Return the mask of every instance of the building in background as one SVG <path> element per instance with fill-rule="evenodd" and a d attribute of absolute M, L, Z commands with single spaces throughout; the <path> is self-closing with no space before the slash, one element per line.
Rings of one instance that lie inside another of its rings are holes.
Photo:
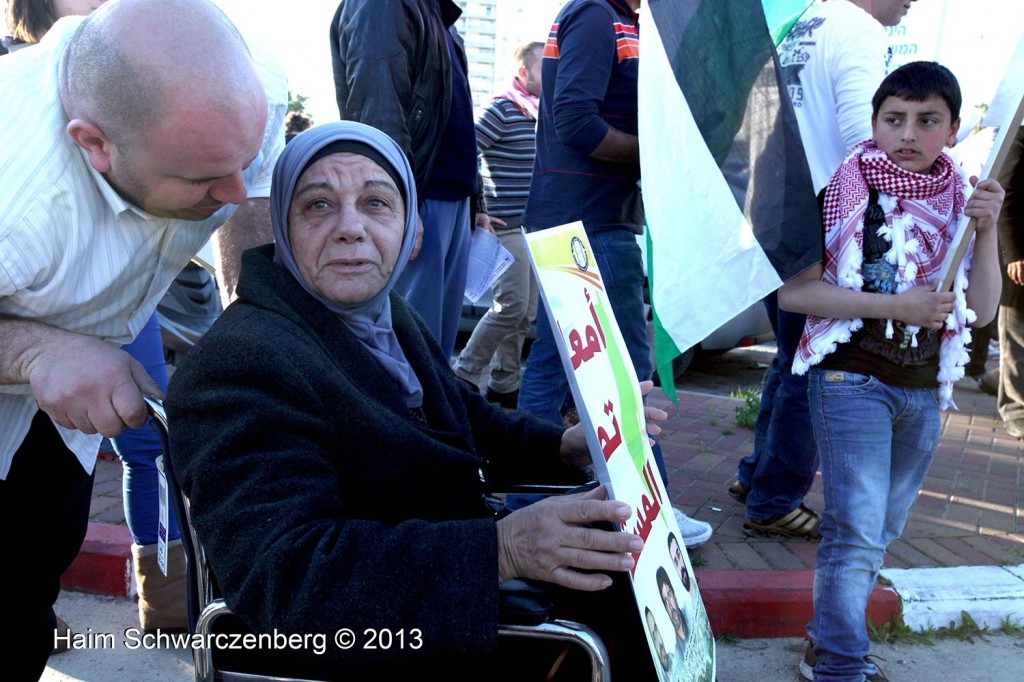
<path fill-rule="evenodd" d="M 498 71 L 496 59 L 496 47 L 498 4 L 497 0 L 455 0 L 464 11 L 456 26 L 464 41 L 468 67 L 468 78 L 474 104 L 478 108 L 491 97 L 494 91 L 494 85 Z"/>
<path fill-rule="evenodd" d="M 565 0 L 520 0 L 514 3 L 506 1 L 499 4 L 498 0 L 454 0 L 464 11 L 456 26 L 464 40 L 469 68 L 468 76 L 474 104 L 478 108 L 486 104 L 497 91 L 505 89 L 508 74 L 512 66 L 513 54 L 516 46 L 525 42 L 546 40 L 551 24 Z"/>

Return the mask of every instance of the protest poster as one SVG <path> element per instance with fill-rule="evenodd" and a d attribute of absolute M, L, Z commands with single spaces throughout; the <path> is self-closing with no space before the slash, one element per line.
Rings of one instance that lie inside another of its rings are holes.
<path fill-rule="evenodd" d="M 623 528 L 644 538 L 645 548 L 638 555 L 630 579 L 659 679 L 665 682 L 712 682 L 715 678 L 715 641 L 686 550 L 683 545 L 666 486 L 656 463 L 648 439 L 637 377 L 605 292 L 605 288 L 582 223 L 578 222 L 526 234 L 536 277 L 594 463 L 596 474 L 614 499 L 626 502 L 635 511 Z M 616 678 L 629 679 L 629 671 L 617 671 Z"/>

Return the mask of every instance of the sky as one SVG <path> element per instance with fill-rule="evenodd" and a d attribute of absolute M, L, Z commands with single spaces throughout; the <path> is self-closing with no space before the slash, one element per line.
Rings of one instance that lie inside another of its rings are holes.
<path fill-rule="evenodd" d="M 938 59 L 957 74 L 964 92 L 965 120 L 974 104 L 988 102 L 1003 75 L 1003 71 L 1023 28 L 1018 16 L 1021 0 L 919 0 L 913 4 L 902 25 L 891 32 L 898 59 Z M 269 0 L 213 0 L 246 32 L 259 37 L 275 50 L 284 63 L 293 92 L 309 97 L 307 107 L 318 123 L 337 118 L 333 88 L 328 31 L 338 0 L 290 0 L 286 3 Z M 539 10 L 532 12 L 536 24 L 547 14 L 553 19 L 561 2 L 548 0 L 550 11 Z M 522 27 L 523 35 L 536 31 L 536 26 Z M 533 0 L 541 8 L 545 0 Z"/>
<path fill-rule="evenodd" d="M 289 0 L 283 3 L 272 0 L 212 0 L 228 14 L 243 33 L 259 37 L 275 51 L 284 63 L 289 79 L 291 93 L 308 96 L 307 111 L 313 115 L 315 122 L 325 122 L 338 119 L 338 112 L 335 98 L 331 63 L 329 33 L 330 24 L 338 5 L 338 0 Z M 558 0 L 530 0 L 536 8 L 527 19 L 530 23 L 510 29 L 532 39 L 541 39 L 562 2 Z M 504 3 L 521 0 L 499 0 Z"/>
<path fill-rule="evenodd" d="M 917 0 L 902 25 L 891 31 L 898 60 L 937 59 L 951 68 L 960 81 L 964 92 L 965 120 L 975 104 L 989 101 L 1004 72 L 1005 66 L 1021 33 L 1022 25 L 1018 17 L 1021 0 Z M 338 114 L 334 96 L 328 30 L 339 0 L 213 0 L 230 16 L 244 34 L 257 37 L 280 57 L 288 75 L 291 92 L 308 97 L 307 109 L 318 123 L 334 120 Z M 515 27 L 533 40 L 537 31 L 553 19 L 561 2 L 557 0 L 529 0 L 537 8 L 530 11 L 532 25 Z M 504 2 L 522 2 L 526 0 L 500 0 Z"/>
<path fill-rule="evenodd" d="M 325 122 L 339 118 L 335 100 L 330 50 L 329 29 L 332 17 L 338 6 L 338 0 L 289 0 L 282 2 L 275 0 L 213 0 L 236 24 L 243 34 L 257 37 L 276 53 L 283 63 L 288 76 L 290 93 L 308 96 L 307 109 L 316 122 Z"/>

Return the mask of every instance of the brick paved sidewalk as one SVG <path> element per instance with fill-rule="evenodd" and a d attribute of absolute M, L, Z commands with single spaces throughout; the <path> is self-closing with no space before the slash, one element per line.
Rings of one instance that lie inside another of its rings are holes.
<path fill-rule="evenodd" d="M 953 395 L 960 410 L 944 413 L 941 441 L 919 499 L 914 506 L 904 536 L 890 546 L 885 566 L 896 568 L 991 565 L 1014 565 L 1024 563 L 1024 486 L 1024 446 L 1006 434 L 996 413 L 995 398 L 981 393 L 971 381 L 961 381 Z M 742 400 L 679 391 L 679 412 L 661 393 L 652 394 L 651 402 L 671 414 L 659 438 L 670 474 L 670 494 L 675 504 L 692 516 L 712 524 L 716 532 L 710 542 L 690 553 L 696 567 L 711 569 L 795 570 L 813 568 L 816 545 L 806 540 L 747 536 L 742 527 L 744 508 L 725 492 L 734 479 L 738 460 L 753 450 L 753 431 L 736 425 L 736 408 L 743 405 Z M 806 499 L 808 506 L 820 510 L 823 505 L 820 475 Z"/>

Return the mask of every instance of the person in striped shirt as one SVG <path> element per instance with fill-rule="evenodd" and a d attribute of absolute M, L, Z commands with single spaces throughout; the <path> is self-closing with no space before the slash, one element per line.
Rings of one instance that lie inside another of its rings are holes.
<path fill-rule="evenodd" d="M 17 94 L 0 112 L 0 267 L 0 519 L 0 545 L 18 552 L 0 564 L 0 585 L 20 592 L 18 601 L 8 603 L 0 630 L 0 656 L 11 679 L 36 679 L 42 672 L 54 643 L 53 604 L 59 592 L 59 578 L 77 554 L 86 532 L 96 456 L 102 438 L 145 423 L 143 395 L 160 393 L 141 365 L 119 348 L 138 334 L 175 276 L 219 226 L 230 223 L 232 234 L 269 242 L 269 186 L 273 165 L 283 146 L 287 90 L 283 72 L 247 45 L 221 11 L 205 0 L 122 0 L 103 4 L 87 18 L 67 17 L 57 22 L 37 45 L 0 59 L 0 91 Z"/>
<path fill-rule="evenodd" d="M 494 303 L 477 325 L 454 366 L 457 377 L 478 387 L 486 370 L 490 367 L 486 399 L 513 410 L 517 404 L 523 344 L 536 315 L 538 296 L 525 240 L 522 234 L 523 212 L 529 192 L 534 160 L 537 113 L 541 88 L 541 63 L 544 43 L 532 42 L 518 47 L 515 53 L 516 72 L 508 90 L 494 97 L 476 120 L 476 140 L 480 157 L 484 212 L 476 214 L 476 225 L 494 232 L 516 260 L 493 285 Z"/>

